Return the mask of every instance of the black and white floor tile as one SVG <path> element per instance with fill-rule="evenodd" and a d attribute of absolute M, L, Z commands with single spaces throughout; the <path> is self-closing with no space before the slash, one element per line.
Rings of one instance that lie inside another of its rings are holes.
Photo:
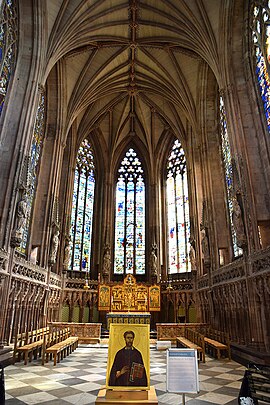
<path fill-rule="evenodd" d="M 33 405 L 37 404 L 50 405 L 63 405 L 67 404 L 86 405 L 94 405 L 100 388 L 105 385 L 108 349 L 107 345 L 82 345 L 74 352 L 54 367 L 52 361 L 42 367 L 40 359 L 24 366 L 22 362 L 5 368 L 6 405 Z M 199 363 L 199 393 L 185 395 L 185 402 L 189 405 L 238 405 L 237 399 L 244 373 L 244 367 L 236 362 L 227 360 L 215 360 L 207 356 L 206 363 Z M 166 392 L 166 351 L 157 351 L 155 347 L 151 347 L 150 368 L 150 384 L 155 387 L 159 405 L 169 404 L 174 405 L 182 404 L 182 395 Z"/>

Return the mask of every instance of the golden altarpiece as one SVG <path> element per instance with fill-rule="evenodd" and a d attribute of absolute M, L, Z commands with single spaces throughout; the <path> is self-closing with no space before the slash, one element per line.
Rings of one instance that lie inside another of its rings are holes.
<path fill-rule="evenodd" d="M 107 311 L 106 317 L 107 319 L 107 327 L 108 331 L 111 323 L 149 324 L 150 324 L 150 313 L 154 311 L 160 311 L 160 285 L 155 284 L 150 286 L 136 282 L 136 278 L 129 273 L 124 279 L 123 283 L 117 283 L 117 285 L 99 284 L 98 291 L 98 311 Z"/>

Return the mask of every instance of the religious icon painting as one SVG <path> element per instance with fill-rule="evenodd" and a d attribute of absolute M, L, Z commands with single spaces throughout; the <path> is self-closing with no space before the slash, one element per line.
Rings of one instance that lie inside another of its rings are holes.
<path fill-rule="evenodd" d="M 146 390 L 150 389 L 150 342 L 149 338 L 150 330 L 150 326 L 146 324 L 114 324 L 110 323 L 110 332 L 108 354 L 108 359 L 106 383 L 106 388 L 109 389 L 126 391 L 135 390 Z"/>
<path fill-rule="evenodd" d="M 100 284 L 98 288 L 98 310 L 101 311 L 109 311 L 110 309 L 110 287 L 104 284 Z"/>

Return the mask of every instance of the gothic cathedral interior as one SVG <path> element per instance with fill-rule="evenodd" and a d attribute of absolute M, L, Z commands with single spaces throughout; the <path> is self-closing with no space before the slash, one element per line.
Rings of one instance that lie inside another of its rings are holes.
<path fill-rule="evenodd" d="M 171 339 L 176 332 L 174 326 L 184 324 L 204 324 L 230 335 L 232 356 L 238 358 L 270 359 L 270 31 L 270 4 L 264 0 L 185 0 L 181 1 L 125 0 L 0 0 L 0 7 L 0 210 L 0 348 L 14 344 L 17 334 L 46 327 L 52 323 L 99 324 L 104 331 L 108 326 L 108 314 L 124 314 L 133 309 L 139 318 L 150 312 L 150 329 L 156 331 L 158 325 L 170 325 Z"/>

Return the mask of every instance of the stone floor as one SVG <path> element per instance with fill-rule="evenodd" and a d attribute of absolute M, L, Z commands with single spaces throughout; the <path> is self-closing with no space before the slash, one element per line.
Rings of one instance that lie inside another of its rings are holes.
<path fill-rule="evenodd" d="M 43 367 L 38 359 L 25 367 L 22 362 L 5 368 L 6 405 L 37 404 L 49 405 L 66 404 L 89 405 L 94 404 L 100 388 L 105 385 L 108 349 L 106 344 L 98 345 L 82 345 L 74 352 L 54 367 L 51 361 Z M 227 360 L 218 361 L 206 356 L 206 363 L 199 363 L 199 393 L 185 394 L 185 400 L 188 405 L 226 405 L 238 405 L 237 399 L 245 367 L 235 362 Z M 158 351 L 151 345 L 150 356 L 150 385 L 155 387 L 159 405 L 169 404 L 173 405 L 182 404 L 182 395 L 166 392 L 166 351 Z"/>

